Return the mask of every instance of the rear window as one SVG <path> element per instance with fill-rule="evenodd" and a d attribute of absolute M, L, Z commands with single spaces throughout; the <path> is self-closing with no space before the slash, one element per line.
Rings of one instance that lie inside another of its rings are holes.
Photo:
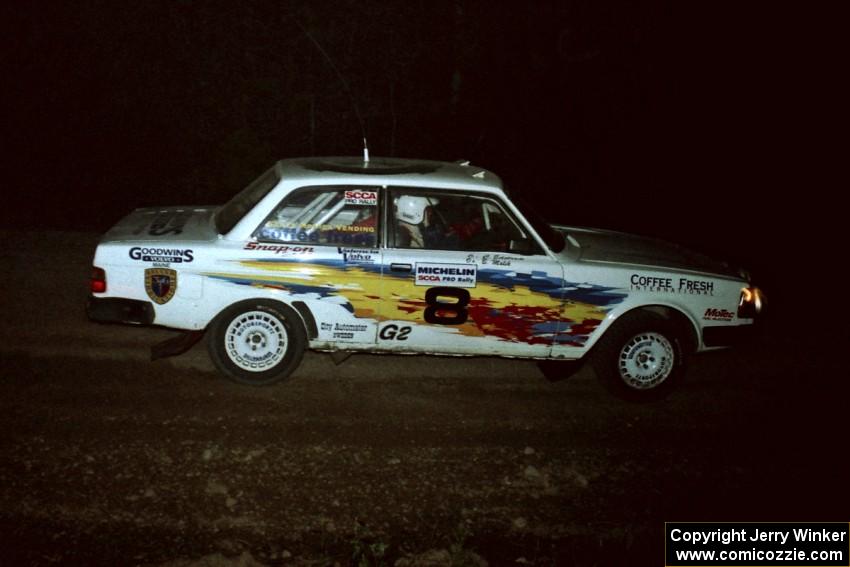
<path fill-rule="evenodd" d="M 215 218 L 215 225 L 218 233 L 224 235 L 231 231 L 235 225 L 267 195 L 280 181 L 280 177 L 277 172 L 277 168 L 273 166 L 261 175 L 217 211 Z"/>
<path fill-rule="evenodd" d="M 261 241 L 303 242 L 326 245 L 362 246 L 373 248 L 377 246 L 379 188 L 360 186 L 324 186 L 298 189 L 289 194 L 253 235 Z"/>

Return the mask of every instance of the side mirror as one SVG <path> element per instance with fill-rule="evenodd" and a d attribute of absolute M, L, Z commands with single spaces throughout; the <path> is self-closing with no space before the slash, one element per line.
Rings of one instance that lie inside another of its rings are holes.
<path fill-rule="evenodd" d="M 528 239 L 523 239 L 519 240 L 511 240 L 508 247 L 509 252 L 524 255 L 528 255 L 534 253 L 534 246 L 532 241 Z"/>

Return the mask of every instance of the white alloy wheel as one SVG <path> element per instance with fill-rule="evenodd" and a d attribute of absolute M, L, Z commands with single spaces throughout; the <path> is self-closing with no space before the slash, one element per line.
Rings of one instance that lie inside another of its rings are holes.
<path fill-rule="evenodd" d="M 220 313 L 212 322 L 207 330 L 207 348 L 216 367 L 234 382 L 251 386 L 266 386 L 287 378 L 299 366 L 307 344 L 307 338 L 303 323 L 297 313 L 288 306 L 281 303 L 259 299 L 249 299 L 232 305 Z"/>
<path fill-rule="evenodd" d="M 282 321 L 273 312 L 254 310 L 241 313 L 228 324 L 224 332 L 225 351 L 229 359 L 240 369 L 250 372 L 264 372 L 280 364 L 286 355 L 288 344 L 288 333 Z"/>
<path fill-rule="evenodd" d="M 634 336 L 623 345 L 620 351 L 618 362 L 619 373 L 623 381 L 630 387 L 641 390 L 656 387 L 669 377 L 674 369 L 675 361 L 675 350 L 673 345 L 665 335 L 655 332 L 644 332 Z"/>
<path fill-rule="evenodd" d="M 621 316 L 599 341 L 590 355 L 596 374 L 606 388 L 616 396 L 632 401 L 647 402 L 663 399 L 680 383 L 685 372 L 688 337 L 688 328 L 683 324 L 676 324 L 680 320 L 667 319 L 655 313 L 637 310 Z"/>
<path fill-rule="evenodd" d="M 261 299 L 241 301 L 227 308 L 212 321 L 207 330 L 207 346 L 211 358 L 216 367 L 230 379 L 238 383 L 254 386 L 266 386 L 286 379 L 299 365 L 308 342 L 302 320 L 294 310 L 284 304 Z"/>

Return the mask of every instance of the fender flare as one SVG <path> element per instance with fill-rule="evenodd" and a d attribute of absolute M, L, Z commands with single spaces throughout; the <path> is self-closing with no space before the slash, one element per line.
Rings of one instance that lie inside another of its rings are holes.
<path fill-rule="evenodd" d="M 303 301 L 297 300 L 289 304 L 276 298 L 264 297 L 252 297 L 254 298 L 243 299 L 225 306 L 213 317 L 210 320 L 210 324 L 224 312 L 236 303 L 255 301 L 273 302 L 284 308 L 284 310 L 293 312 L 300 319 L 306 334 L 308 340 L 315 340 L 318 336 L 318 329 L 315 318 L 307 305 Z"/>
<path fill-rule="evenodd" d="M 700 345 L 700 332 L 699 325 L 684 311 L 676 306 L 658 303 L 636 306 L 626 311 L 619 313 L 605 325 L 604 330 L 596 336 L 589 350 L 593 349 L 607 332 L 622 319 L 640 311 L 649 311 L 673 322 L 682 332 L 683 345 L 687 354 L 691 354 L 697 351 Z"/>

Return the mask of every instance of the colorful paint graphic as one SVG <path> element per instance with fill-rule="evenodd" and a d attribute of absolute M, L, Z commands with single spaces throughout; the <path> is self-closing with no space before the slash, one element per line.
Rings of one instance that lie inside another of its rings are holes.
<path fill-rule="evenodd" d="M 449 326 L 433 325 L 449 332 L 474 337 L 493 337 L 501 340 L 531 344 L 556 344 L 582 346 L 611 308 L 625 299 L 627 294 L 621 290 L 591 284 L 566 282 L 542 272 L 523 273 L 512 269 L 491 269 L 477 270 L 477 285 L 470 291 L 470 300 L 464 307 L 466 315 L 462 324 Z M 314 295 L 317 299 L 337 302 L 357 318 L 367 318 L 379 321 L 398 320 L 426 326 L 425 311 L 429 307 L 425 298 L 426 288 L 416 284 L 413 274 L 396 274 L 378 264 L 348 264 L 343 260 L 295 261 L 289 259 L 273 258 L 238 262 L 244 273 L 208 273 L 210 277 L 238 284 L 285 290 L 297 295 Z"/>
<path fill-rule="evenodd" d="M 381 264 L 346 264 L 344 260 L 314 261 L 294 261 L 287 259 L 270 258 L 235 262 L 242 268 L 250 271 L 250 273 L 206 273 L 210 277 L 242 285 L 281 290 L 300 295 L 315 295 L 317 299 L 333 300 L 358 318 L 378 319 L 379 301 L 381 297 Z"/>

